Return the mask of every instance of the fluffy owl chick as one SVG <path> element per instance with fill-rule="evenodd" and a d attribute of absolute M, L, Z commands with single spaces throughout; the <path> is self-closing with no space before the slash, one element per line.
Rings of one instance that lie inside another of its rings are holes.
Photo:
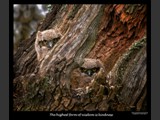
<path fill-rule="evenodd" d="M 41 61 L 45 56 L 49 50 L 53 47 L 56 42 L 60 39 L 61 35 L 59 31 L 54 29 L 48 29 L 50 30 L 41 31 L 43 32 L 39 31 L 37 32 L 35 44 L 35 48 L 37 55 L 38 62 L 39 61 Z"/>
<path fill-rule="evenodd" d="M 98 80 L 102 80 L 104 81 L 106 80 L 103 80 L 105 75 L 105 69 L 103 64 L 100 60 L 96 59 L 85 58 L 82 63 L 82 65 L 78 66 L 80 67 L 75 69 L 75 71 L 74 69 L 71 75 L 71 83 L 72 89 L 82 88 L 86 88 L 96 76 L 97 81 Z"/>
<path fill-rule="evenodd" d="M 74 97 L 82 97 L 86 95 L 88 96 L 87 94 L 91 92 L 93 89 L 98 90 L 98 85 L 99 86 L 105 84 L 106 80 L 105 75 L 106 75 L 106 71 L 103 64 L 100 60 L 96 59 L 86 58 L 81 62 L 83 63 L 79 65 L 79 67 L 74 69 L 71 73 L 71 88 L 73 96 Z M 95 88 L 96 86 L 97 88 Z"/>

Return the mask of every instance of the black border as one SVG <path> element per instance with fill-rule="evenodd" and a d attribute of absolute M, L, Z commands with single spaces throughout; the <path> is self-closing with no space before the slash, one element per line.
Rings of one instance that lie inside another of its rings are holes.
<path fill-rule="evenodd" d="M 80 1 L 76 0 L 64 0 L 66 1 L 62 0 L 57 0 L 59 1 L 51 0 L 33 0 L 35 1 L 29 0 L 12 0 L 10 3 L 12 2 L 12 4 L 39 4 L 37 3 L 42 4 L 52 4 L 50 3 L 57 4 L 74 4 L 72 3 L 77 4 L 124 4 L 122 3 L 129 4 L 136 4 L 145 3 L 149 3 L 150 5 L 151 1 L 152 0 L 78 0 Z"/>
<path fill-rule="evenodd" d="M 113 1 L 106 0 L 108 1 L 104 3 L 111 3 L 109 4 L 116 3 L 116 4 L 119 3 L 123 4 L 130 3 L 137 3 L 141 4 L 142 3 L 147 4 L 147 81 L 148 79 L 147 86 L 148 91 L 147 94 L 149 95 L 148 100 L 148 114 L 146 115 L 136 114 L 138 115 L 132 115 L 132 112 L 108 112 L 106 113 L 109 114 L 113 114 L 113 117 L 107 117 L 109 119 L 116 119 L 125 118 L 132 119 L 134 120 L 138 118 L 139 119 L 150 120 L 151 118 L 151 87 L 150 89 L 151 81 L 151 76 L 150 72 L 151 68 L 151 31 L 151 1 L 143 0 L 120 0 L 122 1 L 112 0 Z M 79 113 L 86 114 L 88 113 L 91 114 L 93 113 L 96 114 L 98 113 L 103 114 L 107 112 L 86 112 L 85 111 L 79 112 L 68 111 L 56 112 L 37 112 L 39 111 L 33 112 L 21 112 L 23 111 L 17 112 L 13 112 L 12 89 L 10 89 L 9 99 L 10 105 L 10 114 L 13 118 L 14 120 L 16 117 L 16 120 L 18 119 L 29 118 L 35 117 L 48 119 L 61 118 L 71 118 L 69 117 L 54 117 L 49 115 L 52 114 L 63 114 L 61 113 L 68 114 L 70 113 L 75 114 L 81 114 Z M 14 39 L 13 38 L 13 4 L 24 4 L 24 2 L 26 3 L 25 4 L 46 3 L 53 3 L 53 1 L 41 0 L 37 0 L 39 1 L 34 0 L 34 2 L 26 1 L 24 1 L 13 0 L 12 3 L 10 1 L 9 6 L 10 6 L 9 9 L 10 12 L 9 17 L 10 24 L 9 28 L 11 31 L 9 37 L 10 40 Z M 10 81 L 10 88 L 12 88 L 12 76 L 13 70 L 10 69 L 10 77 L 9 75 Z M 10 51 L 10 55 L 13 55 L 13 42 L 11 46 L 11 44 L 9 45 Z M 13 62 L 12 58 L 14 57 L 10 57 L 10 66 L 13 66 Z M 91 3 L 89 4 L 93 3 L 89 1 L 87 2 L 82 0 L 83 4 L 87 3 Z M 74 1 L 69 1 L 70 5 L 73 2 L 74 4 Z M 68 1 L 63 1 L 63 4 L 67 3 Z M 100 1 L 97 3 L 102 3 L 105 1 Z M 95 119 L 100 118 L 98 117 L 94 117 Z M 106 117 L 100 117 L 101 118 L 105 118 L 106 120 Z M 89 118 L 87 117 L 83 117 L 84 118 Z M 77 117 L 73 117 L 73 118 L 77 118 Z M 83 118 L 81 117 L 79 117 L 79 118 Z M 95 1 L 94 4 L 96 3 Z"/>

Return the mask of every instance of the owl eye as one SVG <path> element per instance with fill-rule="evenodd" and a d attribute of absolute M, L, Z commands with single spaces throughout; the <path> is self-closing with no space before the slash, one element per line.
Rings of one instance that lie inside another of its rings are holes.
<path fill-rule="evenodd" d="M 80 68 L 81 72 L 86 72 L 86 69 L 82 67 Z"/>
<path fill-rule="evenodd" d="M 55 38 L 47 42 L 47 46 L 48 48 L 52 48 L 59 38 Z"/>
<path fill-rule="evenodd" d="M 87 70 L 85 69 L 82 71 L 87 72 Z"/>
<path fill-rule="evenodd" d="M 42 47 L 43 46 L 42 41 L 39 41 L 39 46 Z"/>
<path fill-rule="evenodd" d="M 93 68 L 93 70 L 92 68 L 93 72 L 98 72 L 100 68 Z"/>
<path fill-rule="evenodd" d="M 85 71 L 86 74 L 91 77 L 95 72 L 91 69 L 89 69 Z"/>
<path fill-rule="evenodd" d="M 61 38 L 59 37 L 57 38 L 55 38 L 50 41 L 54 41 L 52 42 L 55 43 Z"/>
<path fill-rule="evenodd" d="M 50 49 L 51 48 L 53 47 L 53 41 L 52 40 L 48 42 L 47 45 Z"/>
<path fill-rule="evenodd" d="M 98 70 L 95 68 L 93 68 L 92 71 L 95 72 Z"/>
<path fill-rule="evenodd" d="M 40 47 L 45 46 L 47 41 L 45 40 L 41 41 L 39 41 L 39 43 Z"/>

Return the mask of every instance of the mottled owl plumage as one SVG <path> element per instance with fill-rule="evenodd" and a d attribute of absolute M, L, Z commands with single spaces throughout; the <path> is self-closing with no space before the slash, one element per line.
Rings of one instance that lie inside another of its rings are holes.
<path fill-rule="evenodd" d="M 96 59 L 85 58 L 80 66 L 72 71 L 71 76 L 71 89 L 79 92 L 79 91 L 81 92 L 86 90 L 92 82 L 94 80 L 95 80 L 100 84 L 104 84 L 106 83 L 106 79 L 105 75 L 106 77 L 105 69 L 103 64 L 100 60 Z"/>
<path fill-rule="evenodd" d="M 39 62 L 40 61 L 45 57 L 48 52 L 60 38 L 61 36 L 60 32 L 58 30 L 52 29 L 48 29 L 50 30 L 41 31 L 43 32 L 39 31 L 37 32 L 35 44 L 35 49 L 37 54 L 37 58 Z"/>

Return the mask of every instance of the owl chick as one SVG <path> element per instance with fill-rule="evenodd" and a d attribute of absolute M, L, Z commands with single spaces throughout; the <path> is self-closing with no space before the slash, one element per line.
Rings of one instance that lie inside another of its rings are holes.
<path fill-rule="evenodd" d="M 85 58 L 83 61 L 82 65 L 79 66 L 79 68 L 74 69 L 72 73 L 71 74 L 71 89 L 76 90 L 77 88 L 77 90 L 81 88 L 81 89 L 85 89 L 92 81 L 93 80 L 96 78 L 96 80 L 100 80 L 97 82 L 104 83 L 106 81 L 105 77 L 106 73 L 105 75 L 105 69 L 103 64 L 100 60 L 96 59 Z"/>
<path fill-rule="evenodd" d="M 39 61 L 41 61 L 45 56 L 50 49 L 53 48 L 53 47 L 58 40 L 60 39 L 61 35 L 59 31 L 54 29 L 48 29 L 50 30 L 41 31 L 43 32 L 39 31 L 37 32 L 35 44 L 35 48 L 37 55 L 38 62 Z"/>

